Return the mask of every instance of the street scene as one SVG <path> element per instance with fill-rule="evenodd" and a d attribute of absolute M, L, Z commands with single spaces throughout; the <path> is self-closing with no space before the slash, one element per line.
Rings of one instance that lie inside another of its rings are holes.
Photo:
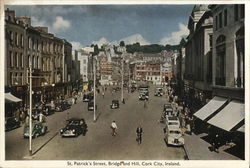
<path fill-rule="evenodd" d="M 5 161 L 18 160 L 177 160 L 245 160 L 245 25 L 245 4 L 216 5 L 202 4 L 196 5 L 57 5 L 5 6 L 5 73 L 5 111 L 4 116 L 5 134 Z"/>

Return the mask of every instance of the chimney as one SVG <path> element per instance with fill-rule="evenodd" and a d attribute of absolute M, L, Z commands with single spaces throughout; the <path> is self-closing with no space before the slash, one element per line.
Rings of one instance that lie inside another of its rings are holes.
<path fill-rule="evenodd" d="M 9 9 L 8 7 L 6 11 L 5 9 L 5 14 L 6 20 L 8 20 L 14 22 L 15 20 L 15 11 L 13 10 L 9 10 Z"/>
<path fill-rule="evenodd" d="M 23 23 L 23 24 L 28 26 L 29 28 L 31 25 L 31 18 L 26 16 L 19 16 L 21 17 L 17 17 L 17 20 Z"/>

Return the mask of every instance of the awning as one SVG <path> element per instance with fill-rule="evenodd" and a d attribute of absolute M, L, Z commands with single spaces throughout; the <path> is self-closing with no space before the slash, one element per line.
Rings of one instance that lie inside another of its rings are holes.
<path fill-rule="evenodd" d="M 5 93 L 5 102 L 21 102 L 22 100 L 16 97 L 10 93 Z"/>
<path fill-rule="evenodd" d="M 237 131 L 245 133 L 245 125 L 241 126 L 241 127 L 237 129 Z"/>
<path fill-rule="evenodd" d="M 194 115 L 202 120 L 206 119 L 208 117 L 217 110 L 225 103 L 226 103 L 227 99 L 225 98 L 215 96 L 212 100 L 211 100 L 204 106 L 198 111 L 195 113 L 194 114 Z"/>
<path fill-rule="evenodd" d="M 233 100 L 224 108 L 221 111 L 207 122 L 213 125 L 223 129 L 227 131 L 229 131 L 240 122 L 245 118 L 245 113 L 244 104 L 238 101 Z"/>

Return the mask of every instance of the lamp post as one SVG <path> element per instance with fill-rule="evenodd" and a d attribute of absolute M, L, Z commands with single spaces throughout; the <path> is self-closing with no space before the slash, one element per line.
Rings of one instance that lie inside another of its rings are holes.
<path fill-rule="evenodd" d="M 29 89 L 30 87 L 29 92 L 29 107 L 30 105 L 29 112 L 29 154 L 31 157 L 32 153 L 32 71 L 31 58 L 29 61 L 29 82 L 30 80 L 29 85 L 30 86 Z"/>

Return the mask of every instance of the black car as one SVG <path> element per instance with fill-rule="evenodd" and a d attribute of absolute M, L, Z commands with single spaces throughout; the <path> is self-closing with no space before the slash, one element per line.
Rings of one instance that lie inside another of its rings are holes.
<path fill-rule="evenodd" d="M 5 131 L 9 131 L 20 127 L 21 125 L 19 124 L 21 124 L 19 120 L 17 118 L 13 117 L 14 118 L 8 118 L 5 122 Z"/>
<path fill-rule="evenodd" d="M 55 107 L 55 111 L 58 112 L 60 112 L 68 109 L 72 106 L 66 101 L 62 101 L 62 102 L 56 104 Z"/>
<path fill-rule="evenodd" d="M 83 102 L 88 102 L 92 100 L 93 100 L 93 95 L 91 94 L 84 94 L 83 97 Z"/>
<path fill-rule="evenodd" d="M 94 110 L 94 102 L 93 101 L 89 101 L 91 102 L 88 102 L 88 110 L 90 111 Z M 96 108 L 95 109 L 97 109 L 97 105 L 95 105 Z"/>
<path fill-rule="evenodd" d="M 60 131 L 60 135 L 63 137 L 76 137 L 80 135 L 80 134 L 85 135 L 87 131 L 87 124 L 86 124 L 84 119 L 82 118 L 72 118 L 68 120 L 67 119 L 67 123 L 66 127 L 62 128 Z"/>
<path fill-rule="evenodd" d="M 117 100 L 112 100 L 111 106 L 110 104 L 111 109 L 114 109 L 119 108 L 119 101 Z"/>

